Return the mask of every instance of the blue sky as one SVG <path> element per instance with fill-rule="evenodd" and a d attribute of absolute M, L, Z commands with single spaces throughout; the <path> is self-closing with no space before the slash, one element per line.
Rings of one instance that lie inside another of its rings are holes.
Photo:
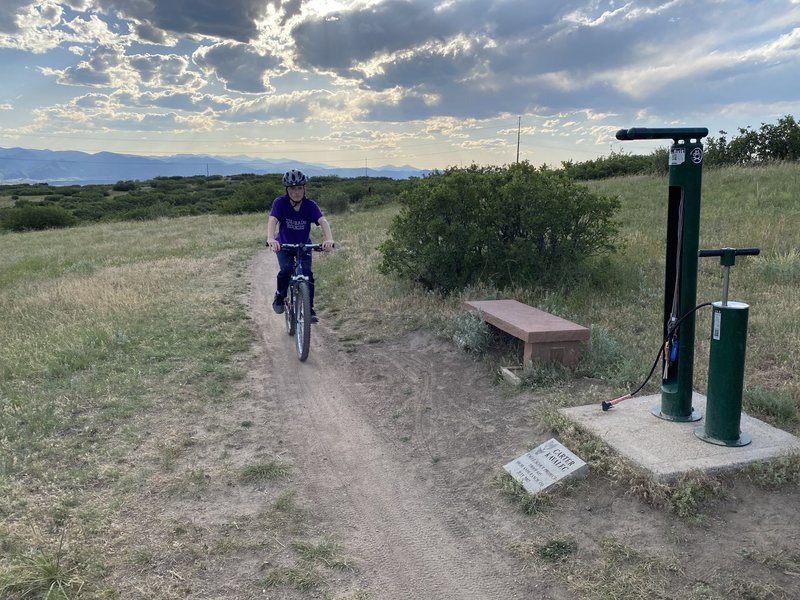
<path fill-rule="evenodd" d="M 518 124 L 521 118 L 520 159 L 557 166 L 563 160 L 585 160 L 616 151 L 647 153 L 658 143 L 615 141 L 618 128 L 693 126 L 736 134 L 737 128 L 772 123 L 788 113 L 800 118 L 800 0 L 655 0 L 651 1 L 451 0 L 0 0 L 0 146 L 163 155 L 187 153 L 293 159 L 345 167 L 395 165 L 435 168 L 472 164 L 505 164 L 516 161 Z"/>

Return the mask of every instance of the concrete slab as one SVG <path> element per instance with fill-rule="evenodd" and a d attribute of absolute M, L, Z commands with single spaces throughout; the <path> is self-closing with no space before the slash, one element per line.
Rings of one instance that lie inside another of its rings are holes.
<path fill-rule="evenodd" d="M 603 412 L 599 404 L 559 409 L 562 413 L 578 425 L 601 439 L 627 459 L 650 472 L 655 479 L 667 481 L 675 479 L 688 472 L 698 470 L 713 473 L 736 469 L 750 463 L 800 451 L 800 438 L 742 413 L 741 431 L 750 435 L 752 443 L 742 447 L 719 446 L 701 441 L 694 433 L 694 429 L 704 424 L 703 420 L 691 423 L 670 422 L 653 416 L 650 410 L 661 405 L 661 395 L 657 394 L 625 400 L 607 412 Z M 706 397 L 694 392 L 692 402 L 693 408 L 705 413 Z"/>

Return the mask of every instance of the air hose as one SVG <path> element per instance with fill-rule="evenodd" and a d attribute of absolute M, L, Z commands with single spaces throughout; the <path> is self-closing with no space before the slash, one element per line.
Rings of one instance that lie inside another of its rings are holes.
<path fill-rule="evenodd" d="M 645 379 L 638 388 L 634 391 L 610 401 L 602 401 L 601 406 L 603 411 L 608 411 L 617 404 L 632 397 L 642 390 L 647 384 L 655 371 L 658 362 L 665 350 L 669 341 L 682 322 L 691 315 L 701 308 L 712 305 L 711 301 L 696 306 L 671 325 L 665 336 L 664 340 L 654 361 L 651 370 Z M 674 358 L 670 360 L 674 363 Z"/>

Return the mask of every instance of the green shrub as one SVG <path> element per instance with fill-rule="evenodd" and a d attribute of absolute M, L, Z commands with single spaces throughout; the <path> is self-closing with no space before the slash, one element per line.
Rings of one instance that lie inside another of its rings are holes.
<path fill-rule="evenodd" d="M 75 225 L 78 220 L 68 211 L 58 206 L 46 206 L 28 205 L 6 209 L 0 215 L 0 228 L 13 231 L 38 230 L 67 227 Z"/>
<path fill-rule="evenodd" d="M 217 210 L 218 214 L 239 214 L 269 211 L 275 198 L 283 193 L 283 188 L 273 183 L 267 182 L 253 184 L 247 183 L 239 187 L 234 194 L 221 202 Z"/>
<path fill-rule="evenodd" d="M 567 175 L 577 180 L 590 180 L 631 175 L 659 173 L 666 171 L 668 163 L 666 149 L 661 153 L 657 151 L 650 155 L 635 155 L 612 151 L 608 157 L 602 156 L 598 158 L 577 163 L 571 160 L 562 162 L 562 168 Z M 663 168 L 656 160 L 663 157 Z"/>
<path fill-rule="evenodd" d="M 129 180 L 124 181 L 119 181 L 111 187 L 113 191 L 130 191 L 135 190 L 137 186 L 135 181 Z"/>
<path fill-rule="evenodd" d="M 419 282 L 428 288 L 448 292 L 481 283 L 503 288 L 558 281 L 578 264 L 593 255 L 613 250 L 618 226 L 612 219 L 619 205 L 618 199 L 595 195 L 560 172 L 534 168 L 528 162 L 501 168 L 496 167 L 453 169 L 414 182 L 400 195 L 401 211 L 391 225 L 388 238 L 381 247 L 383 255 L 380 270 Z"/>
<path fill-rule="evenodd" d="M 452 334 L 452 338 L 463 351 L 481 355 L 488 351 L 495 339 L 496 335 L 495 330 L 479 316 L 471 312 L 465 311 L 457 311 L 451 319 Z"/>
<path fill-rule="evenodd" d="M 334 214 L 346 212 L 348 210 L 350 202 L 348 195 L 344 192 L 339 190 L 333 190 L 327 191 L 319 198 L 319 204 L 325 214 Z"/>

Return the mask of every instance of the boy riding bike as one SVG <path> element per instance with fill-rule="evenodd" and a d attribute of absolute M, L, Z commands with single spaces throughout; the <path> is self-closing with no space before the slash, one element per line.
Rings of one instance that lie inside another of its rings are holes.
<path fill-rule="evenodd" d="M 327 252 L 334 248 L 334 241 L 329 223 L 316 203 L 305 196 L 305 186 L 308 179 L 301 171 L 293 169 L 283 175 L 283 184 L 286 189 L 286 194 L 277 198 L 273 202 L 267 226 L 267 245 L 276 253 L 280 271 L 277 276 L 277 288 L 272 307 L 277 314 L 283 313 L 287 290 L 294 268 L 294 253 L 281 250 L 281 244 L 302 244 L 311 243 L 310 232 L 312 223 L 321 227 L 324 235 L 323 248 Z M 314 310 L 314 279 L 311 269 L 312 257 L 309 251 L 302 258 L 303 271 L 309 275 L 311 306 L 311 322 L 316 323 L 318 319 Z M 280 227 L 276 237 L 276 226 Z"/>

